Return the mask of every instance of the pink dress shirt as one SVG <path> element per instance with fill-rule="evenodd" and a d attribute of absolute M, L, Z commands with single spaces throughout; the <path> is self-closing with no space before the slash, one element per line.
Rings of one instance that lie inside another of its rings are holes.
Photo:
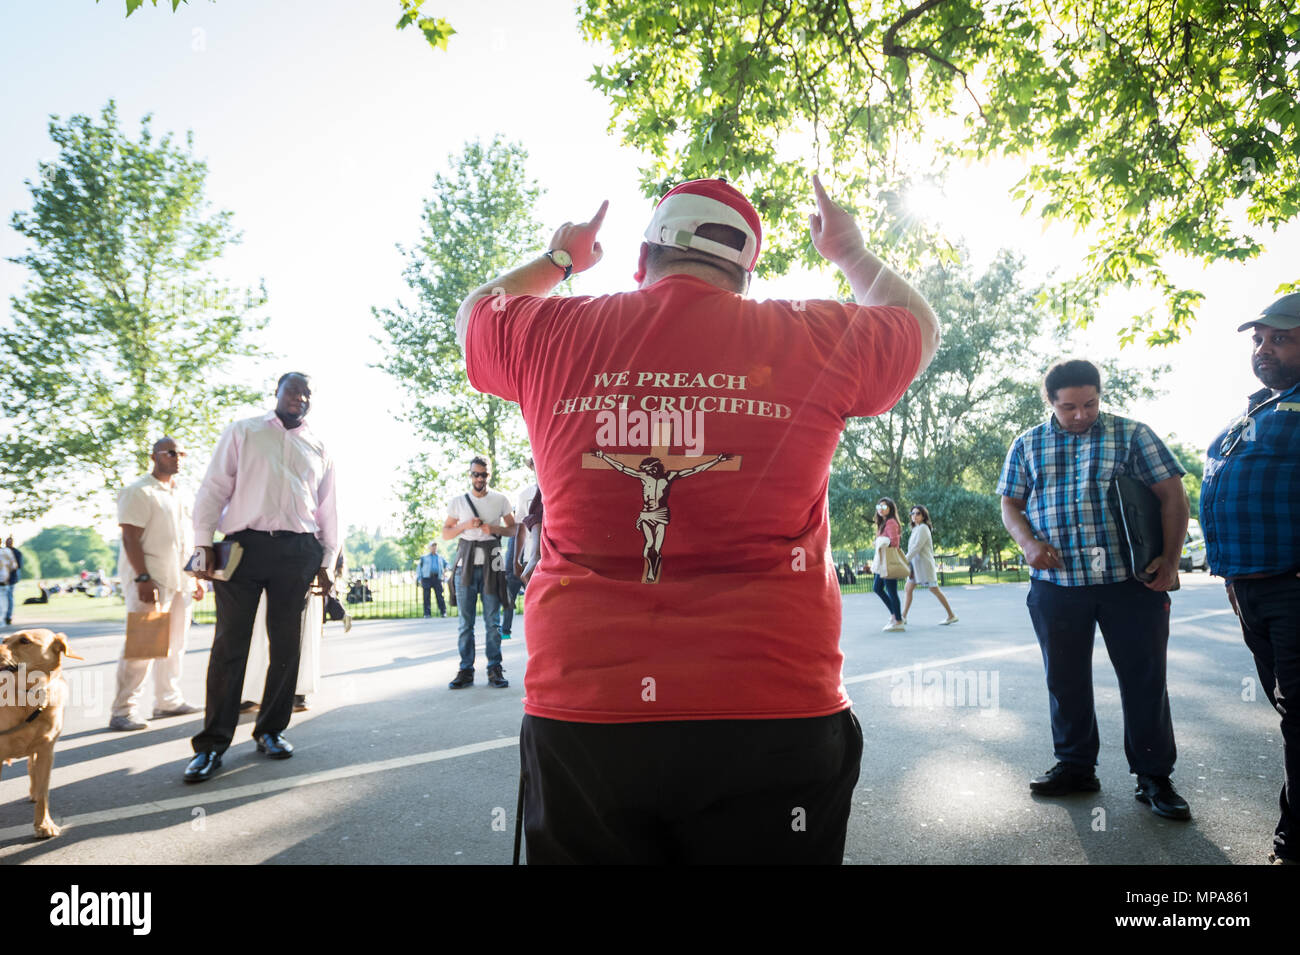
<path fill-rule="evenodd" d="M 333 568 L 339 544 L 334 465 L 322 442 L 303 424 L 288 431 L 273 411 L 262 416 L 240 420 L 229 426 L 219 439 L 195 503 L 193 519 L 196 546 L 211 546 L 216 530 L 228 535 L 242 530 L 283 531 L 315 534 L 324 549 L 321 566 Z"/>

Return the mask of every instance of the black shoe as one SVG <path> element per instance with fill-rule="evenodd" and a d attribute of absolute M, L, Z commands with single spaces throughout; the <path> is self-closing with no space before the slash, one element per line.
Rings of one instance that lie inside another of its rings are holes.
<path fill-rule="evenodd" d="M 1178 820 L 1187 820 L 1192 818 L 1188 804 L 1174 789 L 1169 777 L 1159 777 L 1138 775 L 1135 797 L 1138 801 L 1148 804 L 1153 812 L 1161 817 Z"/>
<path fill-rule="evenodd" d="M 250 700 L 243 700 L 239 706 L 239 712 L 243 713 L 250 712 L 259 709 L 259 705 L 256 701 Z"/>
<path fill-rule="evenodd" d="M 474 669 L 459 669 L 456 678 L 449 683 L 449 689 L 458 689 L 470 686 L 474 683 Z"/>
<path fill-rule="evenodd" d="M 1032 780 L 1029 785 L 1030 791 L 1040 795 L 1053 796 L 1063 795 L 1075 792 L 1095 792 L 1100 790 L 1100 784 L 1094 772 L 1089 768 L 1059 762 L 1044 774 Z"/>
<path fill-rule="evenodd" d="M 202 782 L 210 778 L 222 764 L 221 754 L 215 751 L 198 752 L 188 764 L 184 772 L 184 780 L 188 783 Z"/>
<path fill-rule="evenodd" d="M 509 686 L 509 682 L 504 678 L 501 665 L 488 667 L 487 672 L 488 683 L 493 687 L 500 688 L 504 688 Z"/>
<path fill-rule="evenodd" d="M 269 758 L 276 759 L 290 758 L 293 754 L 294 749 L 292 745 L 286 738 L 279 734 L 265 733 L 254 737 L 258 751 L 267 754 Z"/>

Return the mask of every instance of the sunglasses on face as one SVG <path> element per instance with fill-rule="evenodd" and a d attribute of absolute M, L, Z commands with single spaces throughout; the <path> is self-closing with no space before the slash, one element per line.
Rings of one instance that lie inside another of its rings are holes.
<path fill-rule="evenodd" d="M 470 471 L 470 476 L 474 478 L 486 478 L 490 476 L 491 471 Z"/>
<path fill-rule="evenodd" d="M 175 458 L 181 458 L 187 456 L 187 452 L 174 450 L 163 450 L 158 453 Z"/>

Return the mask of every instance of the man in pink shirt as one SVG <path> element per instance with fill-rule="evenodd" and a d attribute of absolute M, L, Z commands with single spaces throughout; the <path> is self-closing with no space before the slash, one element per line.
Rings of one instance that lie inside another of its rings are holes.
<path fill-rule="evenodd" d="M 213 582 L 218 617 L 207 676 L 205 728 L 191 740 L 196 754 L 184 772 L 186 782 L 204 782 L 220 767 L 222 753 L 230 745 L 238 719 L 241 690 L 256 613 L 262 592 L 266 592 L 270 661 L 264 693 L 253 733 L 258 750 L 277 760 L 292 756 L 293 747 L 281 734 L 290 721 L 300 653 L 300 621 L 313 577 L 327 594 L 332 587 L 330 573 L 338 548 L 334 465 L 322 442 L 305 425 L 312 392 L 306 375 L 290 372 L 279 379 L 275 412 L 235 422 L 221 435 L 197 498 L 194 510 L 195 544 L 205 552 L 205 567 L 213 567 L 213 541 L 216 530 L 242 546 L 243 556 L 230 580 Z"/>

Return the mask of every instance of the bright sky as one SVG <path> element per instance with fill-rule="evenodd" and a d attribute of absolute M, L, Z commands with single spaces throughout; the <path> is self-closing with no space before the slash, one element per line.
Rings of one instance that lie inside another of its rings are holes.
<path fill-rule="evenodd" d="M 609 106 L 585 81 L 601 51 L 582 43 L 571 0 L 428 4 L 433 14 L 448 16 L 457 30 L 446 53 L 431 50 L 415 30 L 395 31 L 398 3 L 337 0 L 223 0 L 141 9 L 127 21 L 121 0 L 0 6 L 0 57 L 5 73 L 0 109 L 4 146 L 0 153 L 0 257 L 19 255 L 24 245 L 7 224 L 13 212 L 31 207 L 24 179 L 36 177 L 38 162 L 56 155 L 47 130 L 49 115 L 97 114 L 110 97 L 117 100 L 121 125 L 134 135 L 141 116 L 152 111 L 154 133 L 194 131 L 196 154 L 209 162 L 208 197 L 214 208 L 231 210 L 245 240 L 225 257 L 221 269 L 238 284 L 267 283 L 272 320 L 263 344 L 269 356 L 257 370 L 268 388 L 283 370 L 306 370 L 315 380 L 311 426 L 327 441 L 338 463 L 342 523 L 397 530 L 395 498 L 388 490 L 417 444 L 399 417 L 404 397 L 395 382 L 372 366 L 382 358 L 371 310 L 407 296 L 397 244 L 414 242 L 433 174 L 469 139 L 503 133 L 529 149 L 531 173 L 547 190 L 537 213 L 548 228 L 589 217 L 604 197 L 612 201 L 602 237 L 605 262 L 579 280 L 581 292 L 628 289 L 650 204 L 636 190 L 638 157 L 608 132 Z M 1176 269 L 1175 275 L 1208 293 L 1201 320 L 1188 342 L 1152 355 L 1134 346 L 1122 355 L 1127 364 L 1172 363 L 1164 400 L 1127 412 L 1202 448 L 1258 385 L 1249 369 L 1247 336 L 1233 329 L 1274 298 L 1277 284 L 1295 278 L 1300 254 L 1300 223 L 1268 239 L 1269 255 L 1247 265 Z M 1022 220 L 1007 190 L 1019 172 L 1005 166 L 959 170 L 931 212 L 953 236 L 963 236 L 980 264 L 1002 245 L 1022 251 L 1036 274 L 1072 268 L 1084 245 L 1065 230 Z M 1088 334 L 1086 355 L 1115 353 L 1115 330 L 1142 296 L 1119 300 Z M 753 287 L 758 297 L 829 295 L 829 277 L 794 276 Z M 0 322 L 10 322 L 9 296 L 20 290 L 25 271 L 6 262 L 0 264 Z M 113 524 L 109 516 L 58 509 L 42 522 Z M 497 485 L 510 492 L 523 475 L 507 475 Z M 39 525 L 19 525 L 13 531 L 23 539 Z M 190 459 L 195 482 L 207 461 Z"/>

